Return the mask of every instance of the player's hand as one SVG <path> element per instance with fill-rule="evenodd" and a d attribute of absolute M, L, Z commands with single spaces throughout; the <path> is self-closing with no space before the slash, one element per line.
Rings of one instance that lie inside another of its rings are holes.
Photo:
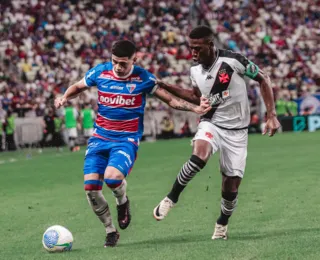
<path fill-rule="evenodd" d="M 160 88 L 161 87 L 165 89 L 167 89 L 167 84 L 165 83 L 161 80 L 157 78 L 156 79 L 156 86 L 157 84 Z"/>
<path fill-rule="evenodd" d="M 200 99 L 200 105 L 195 109 L 195 113 L 202 115 L 205 114 L 211 110 L 212 108 L 209 103 L 209 100 L 205 97 L 202 96 Z"/>
<path fill-rule="evenodd" d="M 274 115 L 272 115 L 272 116 L 268 118 L 266 123 L 265 128 L 262 134 L 265 135 L 267 132 L 270 137 L 271 137 L 276 133 L 277 129 L 281 126 L 276 116 Z"/>
<path fill-rule="evenodd" d="M 67 99 L 63 96 L 61 97 L 56 98 L 54 103 L 56 108 L 58 109 L 59 108 L 63 106 L 67 103 Z"/>

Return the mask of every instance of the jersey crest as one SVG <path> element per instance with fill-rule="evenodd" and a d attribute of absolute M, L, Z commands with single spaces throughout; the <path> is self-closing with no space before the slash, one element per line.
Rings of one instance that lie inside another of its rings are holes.
<path fill-rule="evenodd" d="M 218 73 L 219 75 L 219 79 L 220 83 L 228 83 L 230 80 L 229 76 L 226 71 L 225 69 L 221 69 Z"/>
<path fill-rule="evenodd" d="M 210 93 L 207 97 L 213 109 L 203 116 L 202 115 L 202 119 L 211 119 L 216 110 L 220 104 L 224 102 L 228 99 L 230 98 L 230 92 L 228 89 L 232 75 L 234 72 L 233 68 L 228 64 L 226 62 L 222 62 L 220 67 L 218 71 L 216 79 L 211 89 Z"/>
<path fill-rule="evenodd" d="M 136 87 L 136 84 L 131 84 L 133 83 L 129 84 L 130 83 L 126 84 L 126 86 L 129 92 L 132 93 Z"/>

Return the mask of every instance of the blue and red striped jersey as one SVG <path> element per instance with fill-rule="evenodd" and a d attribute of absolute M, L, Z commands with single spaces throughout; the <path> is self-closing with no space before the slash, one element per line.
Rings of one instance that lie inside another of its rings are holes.
<path fill-rule="evenodd" d="M 96 66 L 89 70 L 85 75 L 84 79 L 85 83 L 88 87 L 97 86 L 98 90 L 98 112 L 94 127 L 95 127 L 95 134 L 107 139 L 118 141 L 130 141 L 138 144 L 143 134 L 143 128 L 144 110 L 146 102 L 146 94 L 151 94 L 156 90 L 155 76 L 146 70 L 138 66 L 134 66 L 129 74 L 124 77 L 120 77 L 115 74 L 112 63 L 108 62 Z"/>

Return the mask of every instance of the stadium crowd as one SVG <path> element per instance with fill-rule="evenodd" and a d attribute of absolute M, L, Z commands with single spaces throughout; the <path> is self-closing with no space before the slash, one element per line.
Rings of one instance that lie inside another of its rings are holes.
<path fill-rule="evenodd" d="M 320 30 L 320 15 L 318 1 L 308 0 L 265 0 L 249 1 L 251 0 L 237 1 L 214 0 L 212 1 L 203 1 L 206 5 L 204 14 L 211 26 L 216 32 L 221 43 L 227 48 L 237 52 L 240 52 L 252 60 L 267 72 L 271 77 L 273 84 L 275 96 L 277 100 L 286 101 L 309 94 L 313 94 L 320 91 L 320 54 L 319 50 Z M 254 106 L 257 102 L 259 94 L 259 90 L 256 85 L 251 85 L 249 91 L 249 98 Z"/>
<path fill-rule="evenodd" d="M 12 111 L 19 117 L 44 116 L 46 109 L 53 104 L 54 97 L 64 92 L 69 85 L 82 77 L 88 69 L 98 63 L 110 59 L 110 49 L 113 41 L 120 38 L 133 39 L 138 48 L 138 64 L 168 82 L 188 87 L 191 56 L 187 46 L 187 34 L 191 27 L 190 19 L 198 19 L 210 25 L 216 33 L 218 45 L 244 54 L 269 73 L 273 82 L 276 99 L 293 99 L 308 93 L 320 92 L 320 61 L 319 42 L 320 32 L 319 9 L 317 1 L 309 0 L 249 0 L 235 1 L 215 0 L 211 1 L 205 0 L 192 1 L 184 0 L 149 1 L 139 0 L 108 1 L 15 0 L 2 2 L 0 9 L 1 31 L 0 50 L 0 121 L 4 121 L 7 111 Z M 258 111 L 261 99 L 258 86 L 249 83 L 248 93 L 253 109 Z M 91 103 L 95 108 L 94 89 L 85 94 L 74 105 L 79 108 L 86 103 Z M 148 106 L 156 110 L 163 110 L 167 109 L 164 105 L 149 99 Z M 262 114 L 258 113 L 259 120 L 263 118 Z"/>

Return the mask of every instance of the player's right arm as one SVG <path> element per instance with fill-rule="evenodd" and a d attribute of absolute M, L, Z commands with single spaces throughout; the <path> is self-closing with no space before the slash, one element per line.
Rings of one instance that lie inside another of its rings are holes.
<path fill-rule="evenodd" d="M 77 97 L 78 95 L 88 89 L 87 85 L 85 83 L 84 79 L 81 79 L 81 80 L 74 84 L 69 87 L 62 97 L 57 98 L 55 101 L 55 107 L 57 108 L 61 108 L 59 107 L 63 106 L 70 100 Z"/>
<path fill-rule="evenodd" d="M 55 107 L 58 108 L 65 105 L 68 101 L 76 97 L 83 92 L 89 88 L 97 85 L 96 79 L 97 75 L 99 75 L 103 66 L 102 64 L 101 64 L 94 67 L 87 71 L 87 72 L 84 77 L 79 81 L 69 87 L 62 97 L 56 99 L 55 102 Z"/>
<path fill-rule="evenodd" d="M 187 111 L 191 111 L 201 115 L 205 114 L 211 110 L 211 106 L 209 105 L 209 101 L 205 97 L 201 97 L 201 100 L 200 105 L 197 105 L 190 103 L 187 101 L 177 97 L 171 94 L 163 88 L 158 85 L 157 88 L 153 94 L 161 100 L 166 103 L 171 107 L 178 110 Z"/>
<path fill-rule="evenodd" d="M 180 98 L 190 102 L 194 104 L 199 105 L 200 103 L 201 93 L 198 87 L 194 86 L 193 85 L 192 89 L 185 89 L 180 87 L 165 83 L 159 80 L 157 80 L 157 85 L 176 96 Z"/>

